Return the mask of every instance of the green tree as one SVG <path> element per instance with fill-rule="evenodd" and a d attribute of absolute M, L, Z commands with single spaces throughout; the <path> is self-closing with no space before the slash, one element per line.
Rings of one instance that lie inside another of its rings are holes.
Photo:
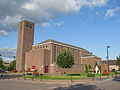
<path fill-rule="evenodd" d="M 89 69 L 87 65 L 85 67 L 85 73 L 88 73 Z"/>
<path fill-rule="evenodd" d="M 92 69 L 92 66 L 91 65 L 87 66 L 90 68 L 88 69 Z"/>
<path fill-rule="evenodd" d="M 101 66 L 98 66 L 98 67 L 101 73 Z"/>
<path fill-rule="evenodd" d="M 120 56 L 119 57 L 118 55 L 116 64 L 120 69 Z"/>
<path fill-rule="evenodd" d="M 15 70 L 16 68 L 16 60 L 15 60 L 13 61 L 12 61 L 8 67 L 8 70 Z"/>
<path fill-rule="evenodd" d="M 64 68 L 68 68 L 68 69 L 72 67 L 74 64 L 74 60 L 73 56 L 69 50 L 67 49 L 64 49 L 60 50 L 60 51 L 57 57 L 56 64 L 60 67 Z"/>
<path fill-rule="evenodd" d="M 3 61 L 3 60 L 0 56 L 0 68 L 4 69 L 2 68 L 4 68 Z"/>

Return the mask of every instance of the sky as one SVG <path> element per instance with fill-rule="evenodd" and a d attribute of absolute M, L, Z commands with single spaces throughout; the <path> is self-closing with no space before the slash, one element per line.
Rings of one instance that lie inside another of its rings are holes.
<path fill-rule="evenodd" d="M 73 45 L 81 47 L 91 52 L 95 55 L 102 58 L 104 61 L 106 58 L 106 52 L 107 46 L 110 46 L 109 51 L 109 57 L 111 60 L 115 60 L 118 55 L 120 55 L 120 43 L 119 39 L 120 29 L 120 0 L 0 0 L 0 53 L 5 60 L 14 60 L 13 56 L 16 56 L 16 51 L 18 35 L 18 23 L 23 19 L 31 21 L 35 23 L 35 30 L 34 45 L 45 40 L 50 39 L 56 40 L 62 42 Z"/>

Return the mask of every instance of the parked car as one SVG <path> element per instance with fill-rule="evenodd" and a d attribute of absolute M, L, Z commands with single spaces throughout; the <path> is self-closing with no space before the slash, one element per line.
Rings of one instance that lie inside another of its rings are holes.
<path fill-rule="evenodd" d="M 11 70 L 11 72 L 17 72 L 17 70 Z"/>
<path fill-rule="evenodd" d="M 115 74 L 116 72 L 116 74 L 120 74 L 120 70 L 116 70 Z"/>
<path fill-rule="evenodd" d="M 27 72 L 29 71 L 25 72 L 25 75 L 32 75 L 32 72 L 31 71 Z"/>
<path fill-rule="evenodd" d="M 5 73 L 5 69 L 0 69 L 0 73 Z"/>
<path fill-rule="evenodd" d="M 39 72 L 33 72 L 34 77 L 35 76 L 39 76 Z"/>

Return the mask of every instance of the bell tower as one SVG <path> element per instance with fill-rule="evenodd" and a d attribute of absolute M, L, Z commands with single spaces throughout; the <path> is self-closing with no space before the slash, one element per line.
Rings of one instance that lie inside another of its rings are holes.
<path fill-rule="evenodd" d="M 21 71 L 19 72 L 24 72 L 25 70 L 25 60 L 26 52 L 30 51 L 31 49 L 32 51 L 32 46 L 34 42 L 34 23 L 31 22 L 26 20 L 22 20 L 24 21 L 19 22 L 19 26 L 18 37 L 17 50 L 16 65 L 16 70 Z"/>

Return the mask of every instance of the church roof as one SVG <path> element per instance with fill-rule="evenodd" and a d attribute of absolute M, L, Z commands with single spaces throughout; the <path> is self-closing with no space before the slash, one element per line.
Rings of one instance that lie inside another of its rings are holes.
<path fill-rule="evenodd" d="M 81 49 L 81 50 L 89 52 L 89 51 L 83 48 L 76 46 L 68 44 L 54 40 L 50 39 L 49 39 L 47 40 L 46 40 L 42 42 L 37 44 L 38 45 L 46 43 L 50 43 L 63 45 L 73 47 L 77 49 Z"/>
<path fill-rule="evenodd" d="M 110 65 L 116 65 L 117 61 L 118 60 L 109 60 L 109 66 Z M 102 61 L 104 64 L 108 64 L 108 61 L 106 60 Z"/>
<path fill-rule="evenodd" d="M 89 58 L 92 57 L 90 58 L 95 57 L 101 59 L 101 58 L 95 55 L 91 54 L 92 55 L 83 56 L 80 58 Z"/>

